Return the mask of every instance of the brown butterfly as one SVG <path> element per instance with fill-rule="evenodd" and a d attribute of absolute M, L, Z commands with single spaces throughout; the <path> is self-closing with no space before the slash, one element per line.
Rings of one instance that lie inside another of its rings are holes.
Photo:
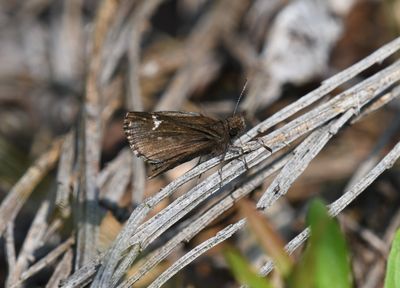
<path fill-rule="evenodd" d="M 224 120 L 218 120 L 195 113 L 188 112 L 166 111 L 160 112 L 128 112 L 125 117 L 123 127 L 131 149 L 139 156 L 143 157 L 146 161 L 152 165 L 152 171 L 150 179 L 185 162 L 204 155 L 216 156 L 224 153 L 231 144 L 233 139 L 243 132 L 245 128 L 245 123 L 243 115 L 236 115 L 229 117 Z"/>

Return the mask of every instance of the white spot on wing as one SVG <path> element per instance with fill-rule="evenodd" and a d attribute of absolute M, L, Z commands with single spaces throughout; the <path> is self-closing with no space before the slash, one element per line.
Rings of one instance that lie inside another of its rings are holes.
<path fill-rule="evenodd" d="M 158 116 L 152 115 L 152 117 L 154 125 L 152 129 L 152 130 L 156 130 L 160 125 L 162 122 L 162 120 L 158 120 L 157 117 Z"/>

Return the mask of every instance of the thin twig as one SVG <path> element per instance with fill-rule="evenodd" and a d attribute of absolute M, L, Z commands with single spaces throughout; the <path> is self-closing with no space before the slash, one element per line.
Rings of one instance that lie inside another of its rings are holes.
<path fill-rule="evenodd" d="M 280 169 L 291 158 L 291 153 L 285 156 L 272 163 L 266 163 L 257 168 L 261 171 L 252 178 L 244 183 L 241 187 L 237 189 L 219 201 L 212 207 L 200 216 L 196 215 L 191 218 L 188 222 L 190 224 L 170 240 L 164 245 L 147 256 L 139 271 L 132 276 L 126 281 L 119 286 L 119 288 L 126 288 L 130 287 L 152 268 L 166 258 L 173 250 L 178 248 L 180 243 L 189 241 L 210 223 L 234 205 L 239 200 L 247 195 L 257 187 L 262 184 L 265 179 Z"/>
<path fill-rule="evenodd" d="M 7 228 L 5 234 L 5 248 L 7 259 L 6 257 L 9 270 L 9 274 L 13 273 L 14 267 L 15 269 L 16 259 L 15 243 L 14 232 L 14 222 L 10 222 L 7 226 Z"/>
<path fill-rule="evenodd" d="M 121 59 L 126 52 L 128 47 L 130 30 L 131 29 L 130 25 L 125 25 L 126 20 L 132 13 L 132 11 L 137 3 L 141 3 L 141 0 L 122 0 L 119 4 L 118 11 L 116 12 L 115 21 L 113 21 L 107 40 L 104 44 L 102 56 L 102 61 L 104 64 L 103 68 L 100 72 L 100 83 L 103 85 L 107 84 L 112 78 L 113 73 L 115 73 L 116 67 L 119 63 Z"/>
<path fill-rule="evenodd" d="M 199 85 L 209 82 L 215 77 L 216 73 L 221 67 L 221 61 L 213 55 L 213 50 L 218 43 L 218 41 L 222 34 L 227 33 L 232 30 L 237 26 L 237 21 L 248 4 L 248 1 L 228 0 L 220 0 L 213 6 L 213 10 L 202 18 L 193 30 L 187 41 L 187 50 L 184 52 L 187 57 L 187 63 L 178 70 L 170 85 L 163 94 L 155 109 L 156 111 L 163 110 L 175 110 L 181 107 L 186 97 Z"/>
<path fill-rule="evenodd" d="M 61 287 L 64 288 L 74 288 L 83 287 L 87 284 L 91 282 L 93 277 L 98 269 L 102 259 L 104 258 L 104 254 L 102 254 L 95 258 L 85 265 L 81 267 L 78 271 L 71 275 L 63 282 Z"/>
<path fill-rule="evenodd" d="M 373 149 L 366 159 L 361 163 L 357 169 L 353 174 L 352 177 L 346 186 L 346 191 L 350 187 L 369 171 L 373 167 L 374 167 L 379 160 L 380 155 L 385 147 L 389 142 L 393 136 L 398 130 L 400 126 L 400 115 L 397 115 L 393 120 L 388 128 L 384 131 Z M 400 95 L 400 93 L 398 93 L 397 96 Z M 393 93 L 387 93 L 390 94 L 395 94 Z M 400 92 L 399 88 L 398 92 Z"/>
<path fill-rule="evenodd" d="M 149 18 L 155 10 L 163 1 L 159 0 L 150 0 L 141 2 L 133 14 L 129 25 L 126 25 L 131 29 L 129 46 L 130 72 L 129 90 L 130 94 L 128 101 L 130 108 L 141 110 L 141 95 L 139 87 L 139 58 L 141 31 L 142 26 L 147 18 Z M 141 160 L 135 159 L 133 163 L 134 174 L 132 178 L 133 196 L 132 198 L 136 200 L 141 200 L 140 194 L 142 196 L 144 192 L 145 176 L 145 168 Z M 92 287 L 110 287 L 111 279 L 112 279 L 111 274 L 117 279 L 117 275 L 114 271 L 117 262 L 112 262 L 108 256 L 92 284 Z"/>
<path fill-rule="evenodd" d="M 128 149 L 123 149 L 100 173 L 98 179 L 98 186 L 101 188 L 100 197 L 103 201 L 105 200 L 111 204 L 117 205 L 120 199 L 121 199 L 127 188 L 130 180 L 130 176 L 132 172 L 132 162 L 131 151 Z"/>
<path fill-rule="evenodd" d="M 355 106 L 355 102 L 359 102 L 362 107 L 367 101 L 371 101 L 378 92 L 382 89 L 382 85 L 390 85 L 400 77 L 399 62 L 389 67 L 362 83 L 369 88 L 367 93 L 363 90 L 359 93 L 355 93 L 361 86 L 356 86 L 328 102 L 321 105 L 315 109 L 301 116 L 279 129 L 262 138 L 266 145 L 275 151 L 281 149 L 299 137 L 311 131 L 320 125 L 328 121 L 340 113 Z M 183 196 L 179 198 L 165 209 L 157 217 L 153 217 L 141 226 L 131 240 L 131 244 L 139 243 L 144 248 L 153 240 L 166 230 L 170 226 L 203 201 L 217 191 L 219 187 L 228 183 L 246 171 L 247 169 L 241 160 L 234 160 L 223 167 L 220 173 L 215 173 Z M 267 158 L 266 151 L 258 142 L 254 142 L 255 147 L 262 147 L 255 151 L 244 156 L 248 167 L 252 167 Z"/>
<path fill-rule="evenodd" d="M 195 207 L 214 193 L 223 185 L 238 177 L 247 170 L 242 160 L 235 160 L 226 164 L 221 170 L 221 175 L 215 173 L 182 196 L 157 215 L 140 225 L 149 211 L 163 199 L 175 192 L 178 187 L 219 163 L 221 159 L 216 157 L 199 165 L 172 182 L 154 196 L 148 199 L 136 209 L 119 235 L 107 255 L 108 261 L 117 263 L 121 262 L 121 257 L 130 245 L 135 248 L 122 261 L 120 271 L 125 271 L 139 254 L 141 250 L 146 248 L 151 242 Z M 274 153 L 296 140 L 333 119 L 351 108 L 362 107 L 374 100 L 377 95 L 398 80 L 398 63 L 385 69 L 349 90 L 338 95 L 328 102 L 322 104 L 282 127 L 262 138 L 267 146 L 273 149 Z M 245 142 L 253 138 L 259 133 L 263 133 L 269 128 L 320 99 L 332 90 L 375 63 L 379 62 L 393 53 L 400 48 L 400 37 L 363 60 L 323 83 L 321 87 L 284 109 L 254 128 L 234 144 L 240 146 L 240 141 Z M 248 154 L 244 155 L 247 165 L 251 168 L 268 159 L 270 153 L 256 141 L 244 145 Z M 75 272 L 73 279 L 89 275 L 85 271 L 93 271 L 94 267 L 88 265 L 84 270 Z M 290 242 L 288 248 L 295 249 L 309 231 L 307 230 L 297 238 L 297 242 Z M 233 152 L 229 152 L 226 159 L 236 156 Z"/>
<path fill-rule="evenodd" d="M 289 162 L 281 171 L 261 197 L 257 204 L 257 209 L 265 209 L 269 207 L 279 198 L 286 193 L 295 180 L 302 174 L 309 164 L 317 155 L 328 142 L 339 130 L 355 113 L 355 109 L 350 109 L 339 118 L 316 130 L 301 143 L 294 151 L 294 156 Z"/>
<path fill-rule="evenodd" d="M 78 230 L 78 247 L 81 252 L 75 261 L 79 266 L 89 262 L 97 253 L 96 247 L 99 221 L 99 206 L 97 205 L 99 189 L 97 185 L 97 179 L 99 168 L 101 141 L 101 112 L 102 108 L 98 77 L 101 70 L 101 50 L 105 40 L 110 23 L 114 16 L 118 5 L 118 1 L 108 0 L 104 0 L 101 4 L 96 19 L 92 42 L 92 50 L 90 55 L 88 77 L 87 77 L 85 98 L 83 119 L 84 123 L 83 151 L 83 165 L 81 165 L 81 189 L 80 194 L 83 201 L 83 211 L 82 228 Z"/>
<path fill-rule="evenodd" d="M 49 253 L 43 258 L 29 268 L 29 269 L 22 273 L 20 278 L 18 282 L 14 284 L 11 288 L 15 288 L 16 287 L 26 280 L 31 277 L 50 264 L 54 262 L 57 258 L 68 250 L 74 242 L 74 238 L 70 236 L 70 238 Z"/>
<path fill-rule="evenodd" d="M 389 248 L 390 247 L 371 230 L 363 227 L 356 222 L 356 221 L 345 215 L 339 215 L 338 217 L 340 221 L 340 223 L 344 225 L 344 227 L 348 229 L 353 231 L 355 233 L 362 239 L 371 247 L 384 257 L 388 254 Z"/>
<path fill-rule="evenodd" d="M 266 132 L 267 130 L 291 116 L 326 96 L 336 88 L 376 63 L 380 63 L 400 49 L 400 36 L 387 44 L 383 46 L 373 53 L 350 67 L 342 71 L 328 79 L 323 81 L 321 86 L 300 98 L 299 100 L 285 107 L 281 110 L 251 129 L 240 138 L 241 143 L 247 142 L 258 134 Z M 239 143 L 238 139 L 235 144 Z"/>
<path fill-rule="evenodd" d="M 61 260 L 57 265 L 50 279 L 46 285 L 46 288 L 60 287 L 61 282 L 69 276 L 72 270 L 73 252 L 71 248 L 66 252 Z"/>
<path fill-rule="evenodd" d="M 379 109 L 396 98 L 400 96 L 400 86 L 395 86 L 392 91 L 390 91 L 381 97 L 376 101 L 375 101 L 370 105 L 368 106 L 359 114 L 350 121 L 353 123 L 357 121 L 361 118 L 363 118 L 368 115 Z"/>
<path fill-rule="evenodd" d="M 272 140 L 266 145 L 273 147 L 274 151 L 282 148 L 286 145 L 282 138 L 285 137 L 289 143 L 320 125 L 338 113 L 354 107 L 358 103 L 362 106 L 373 99 L 375 95 L 395 81 L 397 81 L 398 74 L 397 63 L 376 75 L 347 91 L 339 95 L 330 102 L 325 103 L 315 109 L 296 119 L 281 128 L 266 136 Z M 131 245 L 138 245 L 144 249 L 148 245 L 174 223 L 180 219 L 200 203 L 216 192 L 218 188 L 237 177 L 247 169 L 240 160 L 235 160 L 225 165 L 220 174 L 216 173 L 211 176 L 205 181 L 201 183 L 171 204 L 159 214 L 141 225 L 135 233 L 130 240 Z M 259 150 L 244 156 L 248 167 L 251 167 L 263 161 L 267 158 L 264 147 Z M 129 262 L 131 263 L 137 254 L 129 255 Z M 359 87 L 369 87 L 367 94 Z M 164 195 L 165 191 L 161 191 L 159 195 L 155 196 Z M 275 147 L 269 144 L 274 143 Z M 358 94 L 354 92 L 362 91 Z M 126 243 L 122 246 L 126 248 Z M 149 199 L 149 202 L 155 199 Z"/>
<path fill-rule="evenodd" d="M 279 129 L 277 129 L 265 136 L 257 139 L 260 141 L 254 141 L 245 145 L 244 149 L 248 149 L 252 150 L 263 146 L 258 142 L 262 141 L 267 146 L 274 150 L 276 144 L 279 148 L 290 143 L 295 139 L 323 124 L 352 108 L 359 109 L 363 107 L 384 91 L 399 81 L 400 75 L 399 69 L 400 65 L 399 60 L 386 68 L 331 99 L 331 100 L 321 104 L 312 110 L 298 117 Z"/>
<path fill-rule="evenodd" d="M 19 282 L 20 275 L 28 268 L 30 262 L 34 260 L 34 254 L 38 249 L 44 245 L 43 238 L 46 232 L 48 225 L 47 221 L 47 217 L 49 212 L 50 204 L 48 200 L 43 201 L 33 221 L 17 258 L 17 262 L 13 268 L 11 273 L 8 274 L 7 282 L 8 286 L 18 286 L 15 282 Z"/>
<path fill-rule="evenodd" d="M 196 247 L 182 257 L 177 261 L 170 267 L 159 276 L 153 283 L 147 287 L 151 288 L 155 288 L 160 287 L 169 279 L 173 276 L 184 267 L 190 263 L 195 259 L 218 244 L 224 241 L 233 235 L 237 231 L 244 227 L 245 223 L 245 219 L 241 219 L 241 220 L 234 224 L 228 226 L 222 230 L 217 233 L 217 235 L 209 239 Z"/>
<path fill-rule="evenodd" d="M 63 11 L 62 15 L 56 12 L 59 9 L 53 9 L 52 21 L 51 25 L 52 29 L 51 38 L 52 42 L 51 49 L 52 72 L 54 78 L 61 82 L 73 81 L 79 79 L 83 64 L 79 59 L 82 59 L 84 51 L 82 47 L 84 43 L 83 33 L 82 12 L 82 1 L 67 1 L 65 2 L 59 2 L 55 3 L 56 7 Z M 79 84 L 82 84 L 81 80 Z M 77 90 L 77 87 L 73 87 Z"/>
<path fill-rule="evenodd" d="M 75 133 L 72 131 L 65 136 L 65 140 L 62 146 L 62 150 L 58 167 L 57 178 L 58 187 L 56 194 L 56 198 L 55 202 L 60 211 L 61 215 L 66 218 L 70 215 L 71 211 L 69 204 L 72 188 L 73 164 L 75 157 L 75 153 L 76 153 L 74 144 L 75 142 Z"/>
<path fill-rule="evenodd" d="M 135 10 L 131 18 L 129 25 L 126 25 L 131 29 L 128 53 L 129 64 L 129 69 L 128 73 L 129 77 L 128 87 L 129 94 L 127 106 L 129 110 L 143 111 L 142 95 L 139 83 L 140 57 L 140 41 L 143 31 L 142 27 L 155 11 L 164 1 L 162 0 L 149 0 L 141 2 Z M 131 191 L 132 199 L 132 204 L 135 205 L 142 202 L 145 189 L 146 179 L 146 173 L 145 166 L 142 160 L 135 156 L 132 163 L 132 172 L 131 179 L 132 187 Z"/>
<path fill-rule="evenodd" d="M 386 257 L 377 257 L 375 262 L 370 268 L 366 275 L 368 275 L 364 283 L 363 288 L 377 287 L 377 283 L 382 283 L 384 273 L 385 263 Z M 400 228 L 400 209 L 394 215 L 391 220 L 385 232 L 382 242 L 386 244 L 386 250 L 389 250 L 389 245 L 392 241 L 396 231 Z M 383 255 L 385 256 L 388 254 L 387 252 Z"/>
<path fill-rule="evenodd" d="M 13 187 L 2 202 L 0 208 L 0 238 L 9 222 L 12 222 L 36 186 L 47 174 L 55 165 L 61 152 L 62 139 L 57 139 L 52 145 L 50 149 L 40 156 Z"/>
<path fill-rule="evenodd" d="M 392 167 L 397 160 L 400 156 L 400 142 L 398 142 L 394 148 L 372 169 L 362 178 L 356 183 L 348 190 L 338 199 L 329 205 L 329 212 L 332 217 L 336 216 L 346 207 L 353 201 L 380 175 L 386 170 Z M 285 250 L 290 254 L 302 244 L 308 237 L 310 232 L 309 228 L 306 228 L 285 246 Z M 271 260 L 264 265 L 260 269 L 260 275 L 266 275 L 272 270 L 273 264 Z"/>
<path fill-rule="evenodd" d="M 135 231 L 141 222 L 150 210 L 148 206 L 141 204 L 134 211 L 131 215 L 128 221 L 107 253 L 105 259 L 107 259 L 108 263 L 101 266 L 99 270 L 99 274 L 102 275 L 107 274 L 111 281 L 111 276 L 109 271 L 116 273 L 114 277 L 120 279 L 121 275 L 115 271 L 114 271 L 128 245 L 127 240 L 127 236 L 129 237 L 130 233 Z M 130 252 L 133 253 L 132 257 L 127 257 L 126 260 L 130 263 L 125 263 L 128 267 L 132 262 L 129 261 L 136 258 L 140 251 L 140 246 L 136 245 Z M 90 269 L 92 267 L 87 267 L 86 270 Z"/>

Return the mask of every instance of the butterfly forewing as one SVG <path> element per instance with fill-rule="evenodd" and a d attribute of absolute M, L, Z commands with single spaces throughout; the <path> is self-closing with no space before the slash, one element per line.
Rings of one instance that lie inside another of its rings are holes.
<path fill-rule="evenodd" d="M 153 177 L 180 164 L 202 155 L 211 154 L 213 155 L 221 153 L 229 143 L 230 137 L 229 133 L 234 128 L 239 128 L 239 130 L 244 128 L 244 122 L 239 124 L 232 123 L 233 127 L 230 131 L 229 120 L 222 121 L 194 113 L 170 111 L 148 113 L 146 112 L 128 112 L 124 121 L 124 130 L 131 148 L 137 155 L 142 157 L 153 166 Z"/>

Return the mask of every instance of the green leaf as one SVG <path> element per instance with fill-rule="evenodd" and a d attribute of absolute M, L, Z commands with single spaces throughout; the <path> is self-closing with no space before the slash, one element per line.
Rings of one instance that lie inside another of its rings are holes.
<path fill-rule="evenodd" d="M 311 204 L 307 217 L 307 221 L 311 229 L 311 235 L 302 258 L 296 266 L 289 280 L 290 287 L 325 288 L 343 288 L 352 287 L 352 281 L 350 264 L 345 239 L 340 230 L 339 226 L 335 220 L 329 216 L 326 208 L 323 202 L 319 200 L 314 200 Z"/>
<path fill-rule="evenodd" d="M 245 285 L 250 288 L 274 288 L 267 279 L 260 276 L 255 272 L 254 272 L 252 268 L 245 258 L 241 255 L 239 251 L 232 247 L 228 246 L 223 250 L 223 254 L 228 265 L 230 269 L 237 281 L 243 285 Z"/>
<path fill-rule="evenodd" d="M 387 288 L 399 288 L 400 286 L 400 228 L 396 233 L 395 237 L 393 241 L 388 260 L 387 268 L 384 287 Z"/>

